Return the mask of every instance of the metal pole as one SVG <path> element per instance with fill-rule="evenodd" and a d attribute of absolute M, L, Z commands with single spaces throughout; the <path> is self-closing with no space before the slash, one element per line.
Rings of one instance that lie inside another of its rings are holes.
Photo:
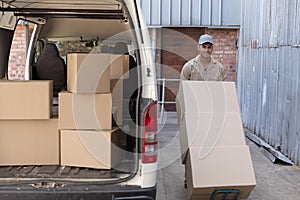
<path fill-rule="evenodd" d="M 199 25 L 203 24 L 202 23 L 202 17 L 201 19 L 202 15 L 202 0 L 199 0 Z"/>
<path fill-rule="evenodd" d="M 179 13 L 179 25 L 182 25 L 182 0 L 180 0 L 179 5 L 179 11 L 178 9 Z"/>
<path fill-rule="evenodd" d="M 222 23 L 222 10 L 223 4 L 223 0 L 219 0 L 219 24 L 221 27 Z"/>
<path fill-rule="evenodd" d="M 192 13 L 193 15 L 192 10 L 192 2 L 191 1 L 193 0 L 189 0 L 189 25 L 193 24 L 192 23 Z"/>
<path fill-rule="evenodd" d="M 169 25 L 173 24 L 172 23 L 172 0 L 169 0 Z"/>
<path fill-rule="evenodd" d="M 209 0 L 209 7 L 208 12 L 209 10 L 209 17 L 208 15 L 209 21 L 209 25 L 213 24 L 212 23 L 212 0 Z"/>
<path fill-rule="evenodd" d="M 149 6 L 148 4 L 149 11 L 148 15 L 149 19 L 149 24 L 152 24 L 152 16 L 151 18 L 152 14 L 152 0 L 149 0 Z"/>
<path fill-rule="evenodd" d="M 159 19 L 159 25 L 162 25 L 162 4 L 161 0 L 159 0 L 159 13 L 158 11 L 159 17 L 158 15 Z"/>

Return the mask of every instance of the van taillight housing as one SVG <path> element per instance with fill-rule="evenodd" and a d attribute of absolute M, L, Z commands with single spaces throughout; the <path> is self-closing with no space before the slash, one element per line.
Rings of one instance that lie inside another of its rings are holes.
<path fill-rule="evenodd" d="M 158 128 L 157 121 L 157 101 L 153 101 L 146 109 L 144 115 L 143 127 L 144 131 L 143 132 L 142 153 L 142 162 L 145 163 L 153 163 L 157 161 L 157 147 L 158 149 L 157 132 Z"/>

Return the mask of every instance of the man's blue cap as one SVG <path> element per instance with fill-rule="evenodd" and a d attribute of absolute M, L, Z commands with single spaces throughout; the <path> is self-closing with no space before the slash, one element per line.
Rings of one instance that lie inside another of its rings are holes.
<path fill-rule="evenodd" d="M 199 39 L 199 44 L 201 44 L 201 45 L 205 43 L 211 43 L 213 45 L 214 44 L 212 40 L 212 37 L 210 35 L 206 34 L 202 35 L 201 35 Z"/>

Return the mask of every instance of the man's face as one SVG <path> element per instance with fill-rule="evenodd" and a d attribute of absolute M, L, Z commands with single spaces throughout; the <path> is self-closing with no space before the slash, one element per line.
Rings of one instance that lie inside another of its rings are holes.
<path fill-rule="evenodd" d="M 198 50 L 200 51 L 200 55 L 206 57 L 208 57 L 212 55 L 213 47 L 214 46 L 210 43 L 205 43 L 201 45 L 200 43 L 198 46 Z"/>

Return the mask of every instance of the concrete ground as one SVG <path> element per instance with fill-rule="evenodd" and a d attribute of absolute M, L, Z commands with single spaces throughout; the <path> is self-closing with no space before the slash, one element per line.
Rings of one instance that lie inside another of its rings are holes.
<path fill-rule="evenodd" d="M 300 199 L 300 167 L 283 164 L 274 164 L 260 151 L 260 147 L 248 139 L 246 137 L 247 144 L 249 145 L 254 168 L 257 184 L 253 191 L 251 193 L 248 200 L 293 200 Z M 186 194 L 186 190 L 184 187 L 184 165 L 181 164 L 180 155 L 180 149 L 178 137 L 178 130 L 176 113 L 169 113 L 164 114 L 164 120 L 162 120 L 161 129 L 159 136 L 160 147 L 159 152 L 159 166 L 158 177 L 157 200 L 187 200 Z"/>

